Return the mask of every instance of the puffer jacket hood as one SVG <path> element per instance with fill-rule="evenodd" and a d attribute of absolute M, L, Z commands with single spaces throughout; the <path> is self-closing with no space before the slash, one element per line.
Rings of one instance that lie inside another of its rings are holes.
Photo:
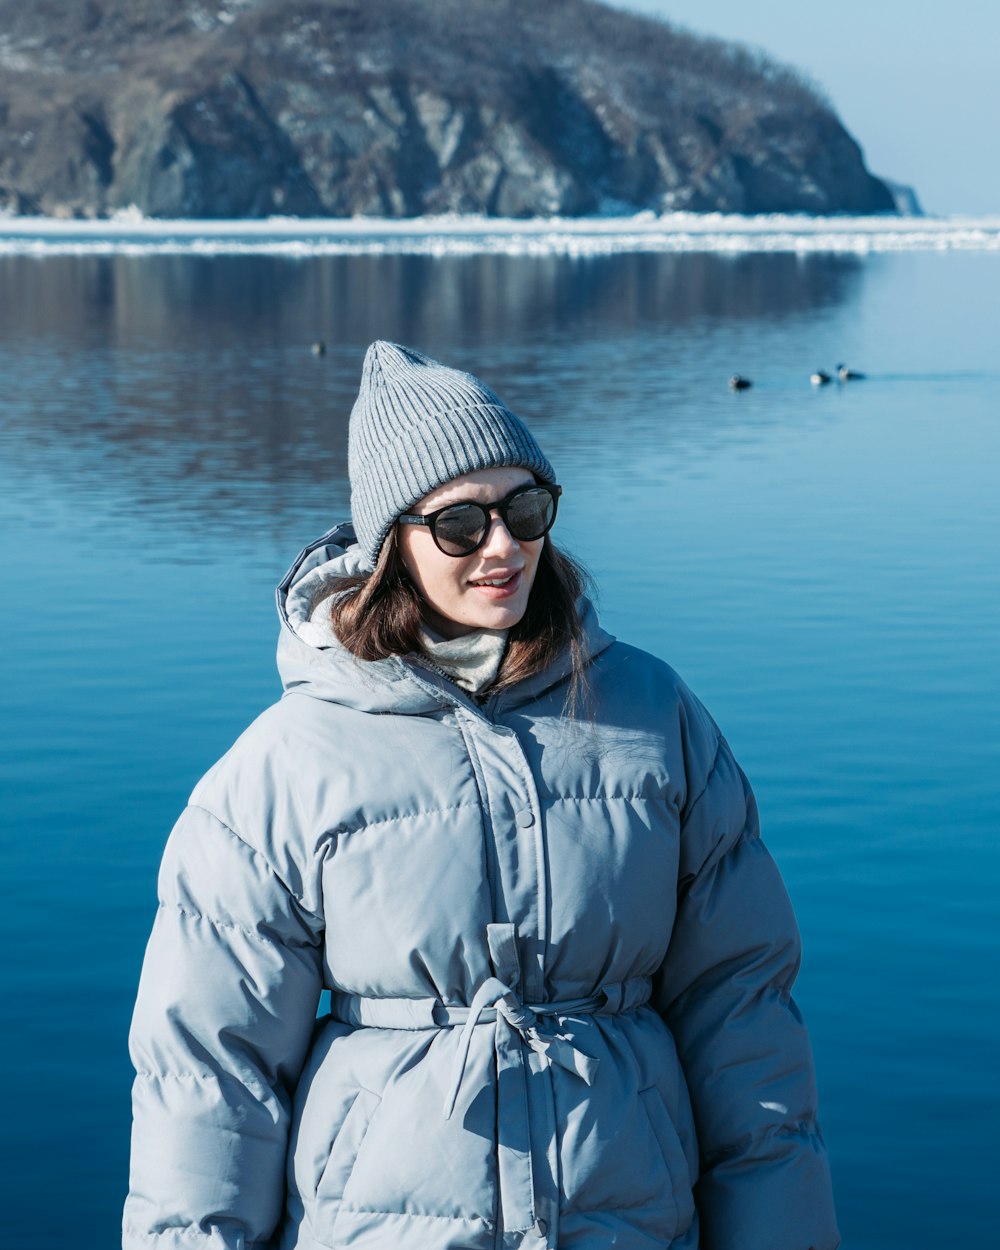
<path fill-rule="evenodd" d="M 404 657 L 366 665 L 347 653 L 325 627 L 322 604 L 334 577 L 360 567 L 349 529 L 337 528 L 303 551 L 278 591 L 283 698 L 263 712 L 197 786 L 168 840 L 160 873 L 158 909 L 142 973 L 129 1045 L 136 1070 L 131 1182 L 124 1218 L 124 1250 L 709 1250 L 836 1250 L 837 1237 L 807 1034 L 790 993 L 800 960 L 797 928 L 780 878 L 760 839 L 754 798 L 719 728 L 669 666 L 606 635 L 586 606 L 588 713 L 565 716 L 569 659 L 479 705 L 450 680 Z M 315 1019 L 325 989 L 330 1011 Z"/>
<path fill-rule="evenodd" d="M 297 691 L 360 711 L 419 715 L 433 710 L 441 702 L 431 686 L 417 677 L 412 666 L 395 657 L 375 663 L 360 662 L 337 641 L 330 628 L 319 623 L 319 606 L 329 599 L 335 579 L 369 571 L 350 525 L 343 523 L 303 549 L 279 584 L 276 594 L 280 628 L 277 656 L 278 669 L 286 692 Z"/>
<path fill-rule="evenodd" d="M 379 662 L 361 662 L 341 645 L 324 619 L 323 609 L 337 579 L 370 571 L 351 524 L 340 524 L 303 549 L 279 584 L 276 595 L 280 627 L 277 661 L 284 688 L 372 713 L 426 714 L 455 698 L 454 684 L 403 658 L 393 657 Z M 504 701 L 509 706 L 530 701 L 570 676 L 570 655 L 564 654 L 556 663 L 505 694 Z M 585 597 L 580 604 L 583 632 L 583 660 L 588 663 L 615 641 L 600 625 L 593 604 Z"/>

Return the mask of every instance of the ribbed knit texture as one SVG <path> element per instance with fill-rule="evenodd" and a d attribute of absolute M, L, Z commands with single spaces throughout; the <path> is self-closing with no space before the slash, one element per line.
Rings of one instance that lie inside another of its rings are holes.
<path fill-rule="evenodd" d="M 359 544 L 373 566 L 395 518 L 435 488 L 465 473 L 496 467 L 526 467 L 544 481 L 555 483 L 554 469 L 525 425 L 493 392 L 471 374 L 449 368 L 413 350 L 383 340 L 372 343 L 365 356 L 359 395 L 352 411 L 349 429 L 349 465 L 352 517 Z"/>

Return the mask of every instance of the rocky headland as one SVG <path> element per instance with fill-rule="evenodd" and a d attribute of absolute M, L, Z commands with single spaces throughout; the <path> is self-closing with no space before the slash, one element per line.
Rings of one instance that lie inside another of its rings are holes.
<path fill-rule="evenodd" d="M 740 212 L 869 213 L 897 211 L 902 201 L 865 167 L 861 151 L 823 95 L 794 71 L 748 50 L 583 0 L 130 0 L 0 0 L 0 209 L 20 214 L 99 218 L 134 205 L 151 217 L 378 216 L 405 217 L 452 212 L 514 217 L 676 210 Z"/>

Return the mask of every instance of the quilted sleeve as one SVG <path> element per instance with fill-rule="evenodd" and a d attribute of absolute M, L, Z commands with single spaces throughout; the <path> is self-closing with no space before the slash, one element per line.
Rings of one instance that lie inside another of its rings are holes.
<path fill-rule="evenodd" d="M 796 921 L 780 875 L 760 838 L 755 800 L 725 741 L 709 721 L 715 755 L 705 782 L 693 790 L 682 814 L 682 848 L 677 917 L 668 952 L 654 983 L 655 1004 L 674 1035 L 691 1095 L 699 1144 L 701 1174 L 695 1190 L 703 1250 L 834 1250 L 839 1244 L 827 1158 L 817 1119 L 817 1102 L 812 1056 L 806 1029 L 790 992 L 801 960 Z"/>
<path fill-rule="evenodd" d="M 291 894 L 262 855 L 208 811 L 192 805 L 182 815 L 168 841 L 159 878 L 160 904 L 145 957 L 130 1038 L 130 1052 L 137 1073 L 133 1089 L 133 1127 L 130 1192 L 124 1209 L 124 1250 L 247 1250 L 268 1245 L 284 1206 L 285 1162 L 291 1098 L 311 1035 L 321 983 L 321 923 Z"/>

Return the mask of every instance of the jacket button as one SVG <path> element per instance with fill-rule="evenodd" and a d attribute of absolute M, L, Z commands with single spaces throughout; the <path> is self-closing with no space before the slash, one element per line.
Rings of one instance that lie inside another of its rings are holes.
<path fill-rule="evenodd" d="M 516 813 L 515 819 L 517 825 L 523 828 L 531 827 L 534 823 L 535 817 L 529 809 L 522 809 Z"/>

